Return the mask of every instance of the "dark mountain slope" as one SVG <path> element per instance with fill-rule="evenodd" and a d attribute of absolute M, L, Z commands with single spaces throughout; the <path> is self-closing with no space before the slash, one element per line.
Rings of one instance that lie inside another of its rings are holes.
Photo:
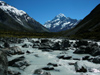
<path fill-rule="evenodd" d="M 18 10 L 18 9 L 14 7 L 9 5 L 6 3 L 2 1 L 0 1 L 0 30 L 3 30 L 8 31 L 6 30 L 10 31 L 8 30 L 15 31 L 19 31 L 23 32 L 21 31 L 26 32 L 49 32 L 49 30 L 47 29 L 42 25 L 38 22 L 32 18 L 25 12 L 21 10 Z"/>
<path fill-rule="evenodd" d="M 100 36 L 100 4 L 98 5 L 92 10 L 90 14 L 85 17 L 76 27 L 70 30 L 63 32 L 62 31 L 62 35 L 65 34 L 67 34 L 64 36 L 71 36 L 72 38 L 72 36 L 84 38 L 99 38 Z"/>

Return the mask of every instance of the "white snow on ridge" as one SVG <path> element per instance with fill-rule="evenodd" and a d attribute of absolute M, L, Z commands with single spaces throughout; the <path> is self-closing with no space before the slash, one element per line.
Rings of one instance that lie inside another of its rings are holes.
<path fill-rule="evenodd" d="M 4 3 L 5 2 L 1 1 L 0 2 L 2 5 L 1 4 L 0 8 L 7 13 L 10 13 L 8 11 L 12 12 L 19 16 L 21 16 L 27 13 L 22 10 L 19 10 L 16 8 L 12 6 L 8 5 L 4 5 Z"/>
<path fill-rule="evenodd" d="M 57 20 L 52 21 L 52 23 L 57 21 L 61 19 L 55 19 Z"/>
<path fill-rule="evenodd" d="M 51 24 L 50 24 L 43 25 L 47 28 L 50 28 L 51 26 Z"/>
<path fill-rule="evenodd" d="M 70 24 L 70 22 L 67 22 L 63 23 L 63 24 L 61 28 L 62 30 L 66 25 Z"/>

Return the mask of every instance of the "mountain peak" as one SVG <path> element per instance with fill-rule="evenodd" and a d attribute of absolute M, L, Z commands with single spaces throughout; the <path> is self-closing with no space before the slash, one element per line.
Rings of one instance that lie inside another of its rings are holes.
<path fill-rule="evenodd" d="M 61 13 L 59 14 L 52 19 L 51 21 L 48 21 L 43 25 L 47 28 L 52 32 L 56 32 L 65 30 L 70 29 L 76 26 L 79 22 L 79 21 L 75 19 L 71 19 L 70 17 L 67 17 L 63 14 Z"/>
<path fill-rule="evenodd" d="M 2 1 L 0 1 L 0 6 L 7 6 L 8 4 L 6 2 Z"/>
<path fill-rule="evenodd" d="M 66 17 L 64 14 L 61 13 L 56 16 L 57 18 Z"/>

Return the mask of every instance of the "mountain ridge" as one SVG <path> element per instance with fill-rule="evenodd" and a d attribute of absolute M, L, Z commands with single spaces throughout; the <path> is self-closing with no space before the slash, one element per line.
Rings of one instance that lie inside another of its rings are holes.
<path fill-rule="evenodd" d="M 25 12 L 22 10 L 18 10 L 18 9 L 14 7 L 9 5 L 3 1 L 0 1 L 0 13 L 1 11 L 0 18 L 0 23 L 7 26 L 9 29 L 8 30 L 22 31 L 31 32 L 49 32 L 49 30 L 47 29 L 42 25 L 38 22 L 32 18 Z M 3 27 L 4 29 L 3 30 L 7 29 L 5 28 L 7 27 Z M 10 19 L 8 19 L 9 16 Z M 5 16 L 7 17 L 2 17 Z"/>
<path fill-rule="evenodd" d="M 93 38 L 91 39 L 95 38 L 93 39 L 99 39 L 100 37 L 100 33 L 99 35 L 100 31 L 100 4 L 98 4 L 85 18 L 74 28 L 70 30 L 62 32 L 62 35 L 65 34 L 65 36 L 75 37 L 86 38 Z"/>

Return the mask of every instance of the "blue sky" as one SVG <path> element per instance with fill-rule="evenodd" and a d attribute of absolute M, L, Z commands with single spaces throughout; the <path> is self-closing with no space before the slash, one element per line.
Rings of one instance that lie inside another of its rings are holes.
<path fill-rule="evenodd" d="M 26 13 L 37 21 L 41 23 L 42 24 L 44 24 L 46 21 L 51 20 L 57 15 L 61 13 L 65 14 L 66 17 L 70 17 L 74 19 L 79 19 L 77 20 L 82 19 L 85 17 L 85 16 L 89 14 L 92 9 L 100 3 L 100 0 L 1 0 L 4 1 L 10 5 L 14 6 L 15 7 L 20 10 L 24 10 Z"/>

